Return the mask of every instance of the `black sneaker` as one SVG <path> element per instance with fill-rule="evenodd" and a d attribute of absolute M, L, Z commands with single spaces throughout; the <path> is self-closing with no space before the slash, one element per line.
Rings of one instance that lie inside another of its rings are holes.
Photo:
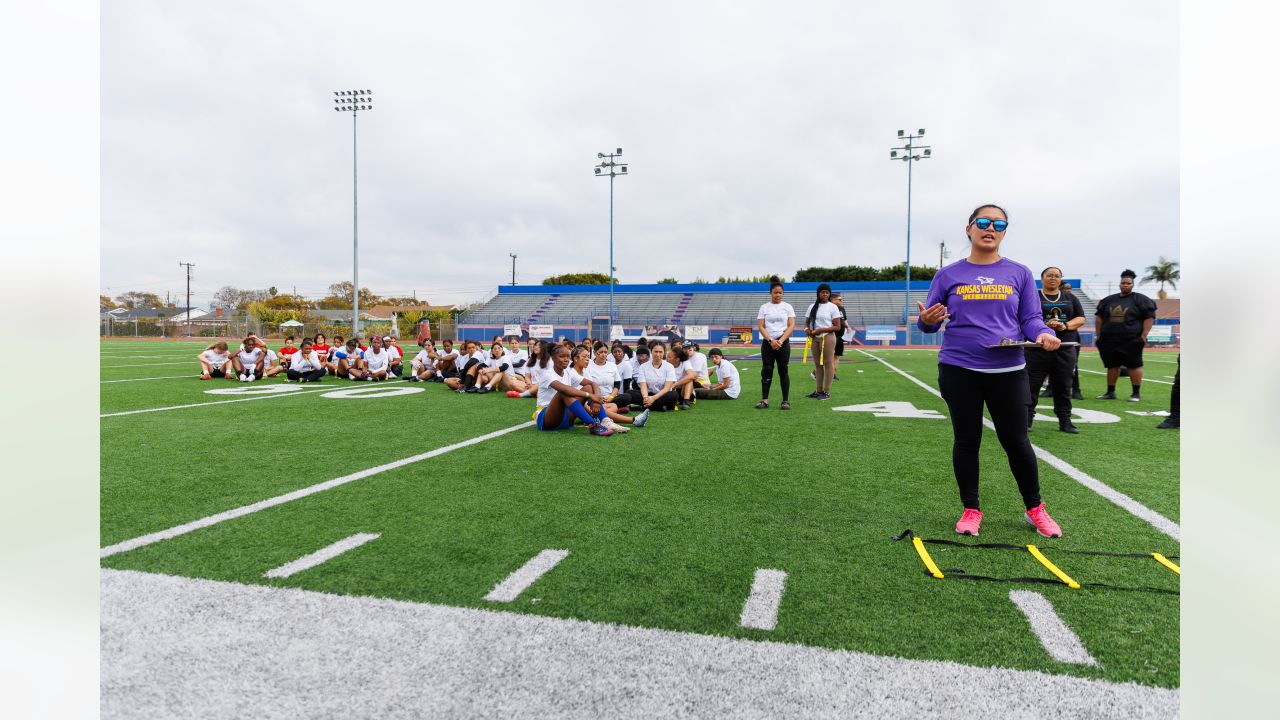
<path fill-rule="evenodd" d="M 1070 434 L 1078 434 L 1079 432 L 1078 428 L 1069 420 L 1059 420 L 1059 431 Z"/>
<path fill-rule="evenodd" d="M 477 394 L 482 394 L 490 392 L 490 388 L 486 386 L 482 386 L 475 390 Z"/>
<path fill-rule="evenodd" d="M 1072 392 L 1071 397 L 1074 400 L 1084 400 L 1084 397 L 1082 393 L 1078 388 Z"/>
<path fill-rule="evenodd" d="M 829 400 L 830 398 L 830 394 L 826 392 L 822 392 L 824 393 L 820 393 L 816 399 L 823 400 Z"/>
<path fill-rule="evenodd" d="M 687 410 L 691 409 L 691 404 L 688 402 L 680 402 L 679 406 L 681 410 Z"/>
<path fill-rule="evenodd" d="M 1114 392 L 1107 392 L 1099 396 L 1095 399 L 1104 400 L 1113 400 L 1118 399 Z"/>
<path fill-rule="evenodd" d="M 789 401 L 783 401 L 780 406 L 781 411 L 782 410 L 790 410 L 791 408 Z"/>
<path fill-rule="evenodd" d="M 755 409 L 767 409 L 769 406 L 767 401 L 762 400 L 762 401 L 758 403 L 755 407 Z"/>
<path fill-rule="evenodd" d="M 1129 402 L 1140 402 L 1141 400 L 1140 395 L 1134 392 L 1128 399 Z"/>
<path fill-rule="evenodd" d="M 479 392 L 478 388 L 476 386 L 473 386 L 465 388 L 464 392 L 467 393 L 475 393 Z"/>
<path fill-rule="evenodd" d="M 820 395 L 821 394 L 816 391 L 814 392 L 809 394 L 804 397 L 812 399 L 817 399 Z"/>
<path fill-rule="evenodd" d="M 1180 425 L 1180 419 L 1171 415 L 1158 425 L 1155 427 L 1158 429 L 1179 429 Z"/>

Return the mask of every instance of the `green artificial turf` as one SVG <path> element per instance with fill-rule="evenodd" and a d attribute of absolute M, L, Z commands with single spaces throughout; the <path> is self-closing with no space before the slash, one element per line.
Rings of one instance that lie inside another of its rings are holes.
<path fill-rule="evenodd" d="M 107 558 L 103 566 L 726 635 L 978 665 L 996 665 L 1171 687 L 1179 686 L 1178 597 L 1117 590 L 930 579 L 910 543 L 889 540 L 907 527 L 924 537 L 950 539 L 960 508 L 950 464 L 951 425 L 945 420 L 886 418 L 831 408 L 895 400 L 945 414 L 943 401 L 880 363 L 850 351 L 828 402 L 803 399 L 812 388 L 807 367 L 793 362 L 792 412 L 780 412 L 776 379 L 771 410 L 752 409 L 759 396 L 759 362 L 741 360 L 743 394 L 737 401 L 703 401 L 687 412 L 654 414 L 649 427 L 603 439 L 581 430 L 547 433 L 526 429 L 273 508 Z M 533 400 L 454 394 L 438 384 L 394 383 L 424 391 L 399 398 L 331 399 L 316 393 L 102 419 L 102 542 L 103 546 L 528 421 Z M 1054 554 L 1055 548 L 1179 554 L 1177 542 L 1042 462 L 1042 494 L 1067 537 L 1043 540 L 1024 524 L 1020 499 L 994 434 L 987 432 L 982 453 L 984 521 L 980 541 L 1036 545 L 1078 581 L 1178 589 L 1178 577 L 1150 559 Z M 1032 442 L 1177 522 L 1177 432 L 1154 430 L 1159 418 L 1127 415 L 1131 403 L 1089 400 L 1080 405 L 1118 415 L 1119 423 L 1081 426 L 1080 436 L 1060 434 L 1053 423 L 1037 423 Z M 190 373 L 191 378 L 102 384 L 103 413 L 231 399 L 203 391 L 241 384 L 198 381 L 190 365 L 103 369 L 102 380 Z M 1042 592 L 1101 665 L 1094 668 L 1056 663 L 1045 652 L 1008 596 L 1011 588 Z M 1053 577 L 1025 551 L 929 547 L 939 566 L 1000 577 Z M 775 631 L 741 629 L 737 622 L 757 567 L 789 573 Z M 485 602 L 484 594 L 541 550 L 569 549 L 570 555 L 510 604 Z M 262 573 L 358 532 L 381 533 L 378 539 L 288 579 L 264 580 Z M 872 353 L 936 387 L 936 352 L 874 349 Z M 190 350 L 173 344 L 108 341 L 103 353 L 161 354 Z M 1166 409 L 1169 386 L 1148 383 L 1138 410 Z M 1086 397 L 1102 392 L 1102 376 L 1081 374 Z M 374 385 L 330 380 L 306 391 Z M 1085 352 L 1081 367 L 1095 367 L 1097 354 Z M 102 365 L 151 362 L 103 358 Z"/>

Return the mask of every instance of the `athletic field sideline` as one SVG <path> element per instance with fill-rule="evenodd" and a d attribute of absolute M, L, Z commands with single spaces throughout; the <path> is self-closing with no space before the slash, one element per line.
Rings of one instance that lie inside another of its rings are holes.
<path fill-rule="evenodd" d="M 607 438 L 531 430 L 532 399 L 453 394 L 435 383 L 325 381 L 321 383 L 199 381 L 195 357 L 205 341 L 106 341 L 101 342 L 101 541 L 102 567 L 236 583 L 743 639 L 971 667 L 976 679 L 998 667 L 1104 681 L 1073 686 L 1083 704 L 1103 703 L 1110 682 L 1171 689 L 1179 687 L 1178 595 L 1095 585 L 1177 592 L 1179 575 L 1152 559 L 1073 554 L 1069 549 L 1179 556 L 1178 433 L 1154 429 L 1167 405 L 1177 355 L 1150 352 L 1142 403 L 1092 400 L 1105 389 L 1096 352 L 1082 352 L 1078 436 L 1057 432 L 1048 400 L 1030 440 L 1040 449 L 1043 496 L 1066 537 L 1041 539 L 1023 521 L 1018 493 L 992 431 L 983 438 L 983 536 L 963 542 L 1032 545 L 1081 586 L 931 579 L 910 540 L 889 539 L 909 528 L 924 539 L 960 540 L 952 530 L 960 509 L 950 465 L 951 434 L 944 403 L 936 394 L 936 351 L 849 347 L 828 402 L 804 399 L 814 385 L 794 352 L 790 412 L 781 412 L 776 378 L 769 411 L 752 409 L 759 396 L 759 361 L 738 358 L 744 392 L 738 401 L 701 401 L 690 411 L 654 414 L 647 427 Z M 1055 580 L 1055 575 L 1027 551 L 925 545 L 942 573 Z M 329 614 L 324 621 L 337 627 L 359 619 Z"/>

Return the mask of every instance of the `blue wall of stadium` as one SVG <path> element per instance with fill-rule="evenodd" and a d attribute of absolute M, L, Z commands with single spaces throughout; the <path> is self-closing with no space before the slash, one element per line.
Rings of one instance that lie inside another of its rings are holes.
<path fill-rule="evenodd" d="M 757 292 L 767 295 L 769 288 L 768 283 L 758 283 L 708 284 L 619 284 L 614 286 L 614 294 L 631 293 L 732 293 Z M 498 287 L 499 294 L 553 294 L 608 293 L 608 285 L 508 285 Z M 831 282 L 832 290 L 847 291 L 902 290 L 904 281 L 871 281 L 867 282 Z M 819 282 L 785 283 L 787 292 L 816 293 Z M 928 290 L 929 281 L 912 281 L 911 290 Z"/>

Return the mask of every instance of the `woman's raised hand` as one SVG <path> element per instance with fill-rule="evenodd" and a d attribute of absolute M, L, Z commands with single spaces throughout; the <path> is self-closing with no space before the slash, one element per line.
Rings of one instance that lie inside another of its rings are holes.
<path fill-rule="evenodd" d="M 935 325 L 950 317 L 947 311 L 947 307 L 940 303 L 936 303 L 928 308 L 925 307 L 923 303 L 918 301 L 919 314 L 922 322 L 927 325 Z"/>

